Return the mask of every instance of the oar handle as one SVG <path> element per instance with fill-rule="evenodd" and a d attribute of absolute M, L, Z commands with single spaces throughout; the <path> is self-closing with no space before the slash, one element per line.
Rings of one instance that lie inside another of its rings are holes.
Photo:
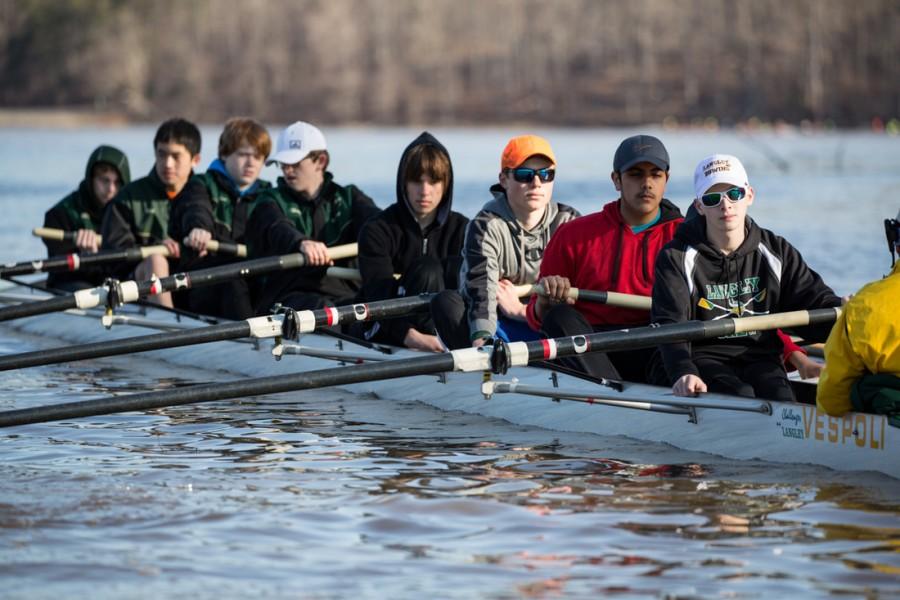
<path fill-rule="evenodd" d="M 229 242 L 223 242 L 216 240 L 209 240 L 206 244 L 206 249 L 210 252 L 220 254 L 227 254 L 243 258 L 247 256 L 247 245 Z M 185 237 L 182 242 L 182 246 L 188 246 L 188 237 Z"/>
<path fill-rule="evenodd" d="M 152 255 L 159 255 L 167 257 L 171 255 L 170 254 L 168 248 L 164 245 L 158 245 L 154 246 L 144 246 L 139 248 L 140 253 L 142 258 L 146 258 Z"/>
<path fill-rule="evenodd" d="M 76 236 L 76 231 L 69 231 L 53 228 L 38 227 L 32 230 L 32 234 L 36 237 L 48 240 L 59 241 L 74 241 Z M 98 235 L 97 240 L 98 244 L 102 244 L 102 236 Z"/>
<path fill-rule="evenodd" d="M 651 310 L 651 297 L 615 292 L 608 292 L 570 288 L 568 295 L 571 299 L 605 304 L 622 308 L 628 308 L 642 310 Z M 542 286 L 538 284 L 532 285 L 515 285 L 515 289 L 519 297 L 535 294 L 540 295 L 547 295 Z"/>
<path fill-rule="evenodd" d="M 358 243 L 348 244 L 330 247 L 328 249 L 328 255 L 331 260 L 340 260 L 340 259 L 356 257 L 358 253 Z"/>
<path fill-rule="evenodd" d="M 328 276 L 337 279 L 352 281 L 359 283 L 362 281 L 360 270 L 351 268 L 332 266 L 327 269 L 326 274 Z"/>

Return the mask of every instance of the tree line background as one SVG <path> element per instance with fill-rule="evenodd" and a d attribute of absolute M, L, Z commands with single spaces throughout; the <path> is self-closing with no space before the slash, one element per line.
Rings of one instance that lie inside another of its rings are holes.
<path fill-rule="evenodd" d="M 754 118 L 770 121 L 830 121 L 846 127 L 900 116 L 900 2 L 896 0 L 85 0 L 0 0 L 0 108 L 55 107 L 119 114 L 135 120 L 155 120 L 176 114 L 203 122 L 220 121 L 232 115 L 250 115 L 270 123 L 301 119 L 323 123 L 424 124 L 468 124 L 537 121 L 549 125 L 621 126 L 675 119 L 681 122 L 713 118 L 727 125 Z"/>

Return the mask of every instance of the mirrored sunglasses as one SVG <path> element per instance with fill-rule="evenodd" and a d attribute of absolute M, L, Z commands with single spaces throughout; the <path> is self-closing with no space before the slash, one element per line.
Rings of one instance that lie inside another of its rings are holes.
<path fill-rule="evenodd" d="M 535 176 L 539 177 L 541 182 L 547 183 L 553 181 L 555 177 L 555 169 L 549 168 L 536 169 L 520 167 L 519 168 L 509 169 L 511 172 L 515 181 L 527 184 L 533 182 Z"/>
<path fill-rule="evenodd" d="M 734 204 L 744 198 L 746 194 L 746 190 L 741 187 L 734 187 L 722 192 L 712 192 L 702 195 L 700 199 L 701 202 L 705 207 L 712 208 L 717 206 L 726 198 Z"/>

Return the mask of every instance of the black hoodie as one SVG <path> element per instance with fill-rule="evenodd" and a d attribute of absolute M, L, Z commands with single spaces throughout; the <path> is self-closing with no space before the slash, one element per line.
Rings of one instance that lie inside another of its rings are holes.
<path fill-rule="evenodd" d="M 367 302 L 397 297 L 398 285 L 393 273 L 405 274 L 414 262 L 425 256 L 437 258 L 443 266 L 446 289 L 456 289 L 461 261 L 461 250 L 468 218 L 452 210 L 453 177 L 451 164 L 448 184 L 445 188 L 435 221 L 423 231 L 414 217 L 407 200 L 405 175 L 408 156 L 413 149 L 421 145 L 432 145 L 449 158 L 445 147 L 431 134 L 423 132 L 403 152 L 397 171 L 396 202 L 366 223 L 360 233 L 358 262 L 362 277 L 362 296 Z M 410 321 L 400 318 L 386 321 L 381 324 L 391 343 L 402 345 L 405 334 L 412 325 Z"/>
<path fill-rule="evenodd" d="M 698 216 L 682 223 L 676 231 L 674 239 L 662 249 L 656 261 L 651 314 L 651 323 L 666 324 L 694 320 L 708 321 L 726 318 L 769 314 L 779 312 L 840 306 L 841 300 L 803 260 L 799 252 L 784 239 L 756 225 L 749 217 L 745 223 L 745 241 L 733 252 L 727 255 L 710 246 L 706 237 L 706 217 Z M 686 374 L 700 375 L 694 360 L 703 357 L 725 362 L 736 360 L 746 363 L 757 358 L 779 356 L 784 348 L 775 330 L 753 332 L 699 342 L 666 344 L 660 347 L 667 372 L 672 382 Z M 827 339 L 831 325 L 803 327 L 794 332 L 811 342 Z"/>

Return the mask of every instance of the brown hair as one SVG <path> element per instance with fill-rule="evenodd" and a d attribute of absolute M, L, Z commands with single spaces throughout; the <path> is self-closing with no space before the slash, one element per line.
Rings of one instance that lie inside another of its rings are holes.
<path fill-rule="evenodd" d="M 451 171 L 450 160 L 446 153 L 437 147 L 429 144 L 422 144 L 413 148 L 408 154 L 406 160 L 404 181 L 419 181 L 423 175 L 434 181 L 440 181 L 446 189 L 449 184 Z"/>
<path fill-rule="evenodd" d="M 305 158 L 309 158 L 311 161 L 315 162 L 320 156 L 324 155 L 326 158 L 324 169 L 327 169 L 330 162 L 330 156 L 327 150 L 314 150 L 309 152 Z"/>
<path fill-rule="evenodd" d="M 250 118 L 242 117 L 235 117 L 228 120 L 220 137 L 218 151 L 219 158 L 224 158 L 232 154 L 243 144 L 247 144 L 254 148 L 264 159 L 269 156 L 272 146 L 271 139 L 267 130 L 258 122 Z"/>

